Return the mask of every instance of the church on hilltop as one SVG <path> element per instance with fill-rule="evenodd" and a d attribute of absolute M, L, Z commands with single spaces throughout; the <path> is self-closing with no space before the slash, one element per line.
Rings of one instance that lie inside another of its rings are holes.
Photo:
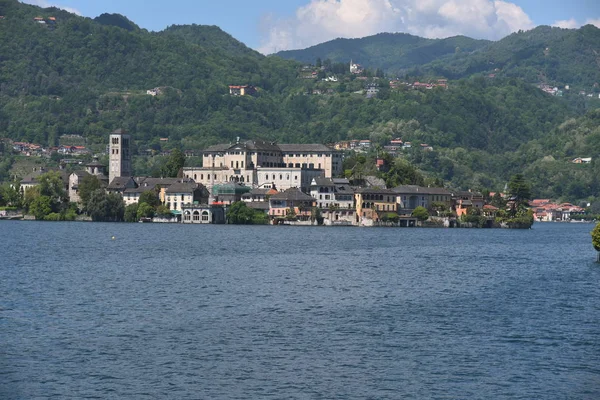
<path fill-rule="evenodd" d="M 350 73 L 353 74 L 361 74 L 364 70 L 364 69 L 360 64 L 354 63 L 353 64 L 353 60 L 351 60 L 350 63 Z"/>

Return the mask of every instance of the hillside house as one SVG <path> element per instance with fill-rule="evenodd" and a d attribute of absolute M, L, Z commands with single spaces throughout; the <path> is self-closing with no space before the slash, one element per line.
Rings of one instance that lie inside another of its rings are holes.
<path fill-rule="evenodd" d="M 592 157 L 584 158 L 579 157 L 574 159 L 570 162 L 577 164 L 588 164 L 592 162 Z"/>
<path fill-rule="evenodd" d="M 250 96 L 255 94 L 257 90 L 254 86 L 248 85 L 229 85 L 229 89 L 230 95 L 237 96 L 244 96 L 248 95 Z"/>

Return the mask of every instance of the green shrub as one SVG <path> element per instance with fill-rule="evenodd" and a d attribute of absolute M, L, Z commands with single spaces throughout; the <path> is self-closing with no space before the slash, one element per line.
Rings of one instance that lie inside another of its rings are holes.
<path fill-rule="evenodd" d="M 60 221 L 62 220 L 62 216 L 58 213 L 51 213 L 47 215 L 44 218 L 45 221 Z"/>

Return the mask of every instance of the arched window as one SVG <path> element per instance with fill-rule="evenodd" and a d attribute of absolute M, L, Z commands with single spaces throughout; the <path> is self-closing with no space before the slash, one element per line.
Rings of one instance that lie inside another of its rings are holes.
<path fill-rule="evenodd" d="M 194 211 L 193 214 L 193 221 L 199 221 L 200 219 L 200 215 L 199 211 Z"/>
<path fill-rule="evenodd" d="M 209 220 L 209 215 L 208 211 L 203 211 L 202 214 L 202 221 L 204 221 L 204 222 Z"/>

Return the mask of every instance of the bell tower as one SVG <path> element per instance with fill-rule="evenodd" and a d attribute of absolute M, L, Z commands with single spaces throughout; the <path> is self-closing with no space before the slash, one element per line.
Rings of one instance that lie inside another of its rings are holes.
<path fill-rule="evenodd" d="M 109 149 L 109 185 L 115 177 L 127 177 L 132 176 L 131 147 L 131 136 L 124 129 L 118 129 L 110 134 Z"/>

